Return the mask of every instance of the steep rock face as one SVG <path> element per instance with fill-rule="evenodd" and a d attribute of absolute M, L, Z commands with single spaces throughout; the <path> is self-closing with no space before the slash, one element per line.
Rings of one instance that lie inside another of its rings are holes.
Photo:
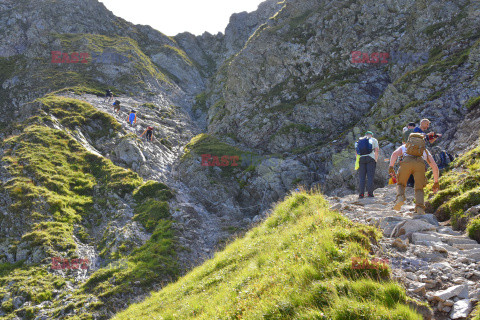
<path fill-rule="evenodd" d="M 162 94 L 167 102 L 188 107 L 192 103 L 184 96 L 189 93 L 194 94 L 202 88 L 203 79 L 196 67 L 174 40 L 147 26 L 136 26 L 115 16 L 96 0 L 89 0 L 78 2 L 69 0 L 53 1 L 46 0 L 38 1 L 29 0 L 20 2 L 10 1 L 0 4 L 0 24 L 5 27 L 0 32 L 3 40 L 0 45 L 1 91 L 0 106 L 17 108 L 21 104 L 32 100 L 48 92 L 70 86 L 81 85 L 103 91 L 108 87 L 113 88 L 115 94 L 125 92 L 149 96 Z M 51 52 L 61 52 L 56 56 Z"/>
<path fill-rule="evenodd" d="M 373 130 L 380 141 L 383 155 L 388 156 L 401 139 L 401 130 L 407 122 L 427 117 L 432 120 L 432 129 L 445 134 L 439 145 L 444 147 L 451 145 L 458 125 L 468 111 L 464 104 L 471 98 L 478 96 L 478 31 L 473 27 L 479 23 L 478 2 L 462 1 L 437 2 L 431 1 L 420 3 L 413 1 L 391 2 L 370 1 L 364 5 L 349 1 L 287 1 L 279 12 L 256 30 L 239 53 L 221 67 L 210 87 L 208 118 L 209 132 L 218 136 L 235 137 L 239 143 L 267 154 L 282 152 L 288 154 L 303 153 L 307 159 L 306 165 L 324 175 L 320 182 L 329 191 L 346 187 L 346 182 L 353 179 L 353 142 L 368 129 Z M 352 63 L 352 51 L 367 53 L 369 58 L 360 63 Z M 388 63 L 382 63 L 371 56 L 375 52 L 389 53 Z M 377 176 L 379 186 L 385 182 L 385 176 Z"/>
<path fill-rule="evenodd" d="M 245 12 L 237 13 L 233 14 L 225 30 L 225 34 L 219 33 L 215 35 L 206 32 L 200 36 L 195 36 L 187 32 L 179 34 L 174 38 L 182 49 L 195 61 L 203 68 L 205 73 L 211 76 L 223 62 L 241 50 L 249 38 L 259 26 L 263 24 L 279 10 L 284 5 L 284 1 L 268 0 L 261 3 L 255 11 L 249 13 Z"/>
<path fill-rule="evenodd" d="M 236 13 L 231 16 L 228 24 L 225 30 L 225 44 L 226 52 L 225 56 L 228 58 L 242 49 L 248 39 L 255 31 L 259 26 L 263 24 L 279 10 L 283 7 L 285 1 L 272 0 L 268 0 L 261 3 L 255 11 L 248 13 L 246 12 Z"/>
<path fill-rule="evenodd" d="M 279 157 L 264 157 L 234 149 L 223 143 L 226 148 L 223 153 L 212 154 L 210 159 L 203 153 L 195 150 L 182 159 L 176 169 L 178 176 L 185 184 L 191 188 L 192 192 L 209 211 L 216 214 L 236 228 L 242 229 L 253 221 L 256 222 L 270 208 L 271 204 L 286 196 L 289 191 L 301 185 L 305 186 L 309 185 L 314 181 L 315 173 L 311 171 L 297 159 L 283 159 Z M 226 161 L 230 163 L 224 166 L 220 163 L 215 164 L 215 157 L 225 164 L 224 156 L 229 159 L 236 154 L 238 161 Z M 202 147 L 200 141 L 198 149 L 207 149 L 211 146 Z M 216 142 L 217 147 L 222 143 Z"/>
<path fill-rule="evenodd" d="M 219 33 L 215 35 L 211 35 L 210 33 L 206 32 L 200 36 L 195 36 L 187 32 L 177 34 L 174 38 L 179 45 L 187 54 L 191 58 L 202 67 L 202 70 L 206 75 L 211 76 L 214 72 L 222 60 L 225 50 L 225 37 L 223 34 Z"/>

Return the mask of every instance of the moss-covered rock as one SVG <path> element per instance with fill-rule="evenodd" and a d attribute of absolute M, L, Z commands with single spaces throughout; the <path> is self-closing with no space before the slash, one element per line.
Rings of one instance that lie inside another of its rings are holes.
<path fill-rule="evenodd" d="M 477 218 L 471 220 L 468 225 L 467 230 L 469 237 L 475 240 L 480 243 L 480 216 L 475 217 Z"/>
<path fill-rule="evenodd" d="M 464 213 L 470 208 L 480 204 L 480 175 L 478 170 L 480 167 L 480 145 L 473 149 L 456 159 L 443 171 L 439 181 L 441 190 L 436 194 L 431 193 L 432 184 L 428 185 L 426 189 L 429 200 L 429 209 L 435 212 L 435 214 L 440 221 L 451 219 L 453 227 L 462 231 L 471 217 Z"/>

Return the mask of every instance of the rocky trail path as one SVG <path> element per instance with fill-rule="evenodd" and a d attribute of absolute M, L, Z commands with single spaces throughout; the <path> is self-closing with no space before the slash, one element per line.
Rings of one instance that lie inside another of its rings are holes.
<path fill-rule="evenodd" d="M 375 190 L 373 198 L 358 199 L 357 195 L 350 195 L 342 198 L 336 197 L 327 197 L 331 204 L 331 209 L 337 210 L 353 221 L 376 226 L 382 230 L 384 236 L 375 248 L 377 258 L 383 259 L 389 263 L 394 279 L 404 284 L 408 295 L 418 300 L 427 302 L 432 308 L 434 315 L 426 308 L 417 307 L 426 319 L 466 319 L 480 299 L 480 244 L 448 226 L 441 225 L 433 214 L 414 216 L 413 189 L 407 187 L 407 201 L 400 212 L 393 211 L 395 196 L 395 189 L 393 185 L 388 187 Z"/>
<path fill-rule="evenodd" d="M 122 126 L 127 133 L 140 136 L 148 126 L 154 126 L 154 139 L 150 142 L 145 139 L 145 135 L 133 143 L 131 139 L 126 143 L 130 144 L 124 148 L 124 158 L 131 162 L 131 168 L 146 180 L 155 180 L 166 184 L 174 191 L 175 197 L 170 203 L 173 219 L 175 220 L 174 227 L 178 232 L 178 247 L 187 249 L 178 251 L 179 262 L 186 268 L 197 265 L 212 255 L 223 239 L 227 238 L 229 234 L 222 221 L 217 215 L 209 213 L 207 209 L 194 197 L 188 187 L 180 181 L 176 166 L 185 146 L 193 137 L 201 132 L 186 112 L 182 108 L 167 104 L 159 97 L 153 101 L 155 108 L 144 106 L 148 101 L 132 97 L 120 96 L 113 100 L 121 100 L 121 109 L 119 113 L 115 113 L 111 103 L 104 102 L 104 98 L 86 94 L 79 98 L 89 103 L 96 108 L 113 116 Z M 127 121 L 130 110 L 136 110 L 137 116 L 137 122 L 132 127 Z M 78 96 L 70 95 L 78 100 Z"/>

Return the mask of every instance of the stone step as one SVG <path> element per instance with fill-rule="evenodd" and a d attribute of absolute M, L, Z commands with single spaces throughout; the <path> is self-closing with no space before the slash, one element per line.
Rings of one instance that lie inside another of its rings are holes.
<path fill-rule="evenodd" d="M 461 250 L 467 250 L 476 249 L 480 249 L 480 244 L 454 244 L 453 247 L 454 247 Z"/>
<path fill-rule="evenodd" d="M 442 239 L 436 236 L 426 233 L 413 233 L 412 236 L 412 241 L 414 244 L 431 245 L 431 243 L 433 243 L 437 242 L 442 243 Z"/>
<path fill-rule="evenodd" d="M 469 290 L 468 285 L 456 285 L 458 286 L 453 286 L 444 290 L 438 291 L 434 293 L 433 297 L 437 300 L 442 302 L 448 299 L 455 297 L 459 297 L 460 299 L 464 299 L 468 298 L 469 294 Z"/>
<path fill-rule="evenodd" d="M 466 257 L 475 261 L 478 262 L 480 261 L 480 249 L 472 249 L 474 250 L 470 250 L 466 251 Z"/>
<path fill-rule="evenodd" d="M 451 245 L 460 244 L 478 244 L 478 242 L 472 239 L 465 237 L 448 237 L 446 242 Z"/>
<path fill-rule="evenodd" d="M 438 230 L 439 233 L 448 234 L 446 235 L 460 236 L 463 234 L 459 233 L 461 232 L 455 231 L 450 227 L 440 227 Z"/>

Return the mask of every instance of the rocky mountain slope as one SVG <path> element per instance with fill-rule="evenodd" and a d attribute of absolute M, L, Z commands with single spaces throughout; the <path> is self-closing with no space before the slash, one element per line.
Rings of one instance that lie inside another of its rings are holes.
<path fill-rule="evenodd" d="M 252 216 L 247 204 L 253 196 L 260 208 L 263 202 L 282 198 L 290 188 L 300 184 L 308 186 L 319 185 L 322 190 L 330 194 L 345 195 L 354 191 L 357 183 L 354 167 L 354 141 L 367 130 L 372 130 L 380 142 L 380 160 L 375 180 L 377 187 L 384 186 L 387 180 L 385 159 L 400 144 L 402 128 L 410 121 L 418 122 L 425 117 L 432 119 L 432 130 L 443 133 L 443 137 L 435 144 L 436 150 L 444 149 L 453 154 L 460 154 L 477 144 L 478 135 L 477 120 L 478 98 L 479 34 L 475 27 L 478 23 L 478 3 L 471 1 L 451 1 L 447 3 L 434 1 L 405 1 L 401 3 L 371 1 L 364 5 L 349 1 L 302 1 L 279 1 L 276 13 L 259 26 L 240 50 L 219 65 L 203 93 L 196 95 L 193 111 L 201 124 L 206 124 L 208 134 L 232 147 L 216 150 L 202 139 L 191 140 L 193 144 L 203 141 L 200 152 L 217 156 L 245 155 L 244 168 L 229 168 L 229 173 L 218 179 L 219 168 L 207 171 L 200 167 L 201 154 L 195 153 L 196 161 L 184 157 L 181 164 L 189 174 L 195 172 L 196 179 L 182 178 L 187 186 L 207 190 L 210 198 L 201 200 L 206 207 L 222 198 L 231 199 L 243 215 Z M 352 54 L 356 50 L 371 56 L 374 52 L 392 54 L 387 63 L 353 63 Z M 252 153 L 256 158 L 254 165 L 248 159 Z M 192 48 L 180 43 L 186 53 Z M 228 187 L 218 188 L 217 183 Z"/>
<path fill-rule="evenodd" d="M 363 4 L 347 1 L 287 1 L 281 9 L 257 29 L 240 52 L 222 65 L 205 94 L 207 98 L 209 133 L 226 138 L 268 156 L 280 153 L 286 158 L 298 158 L 307 170 L 318 173 L 318 179 L 329 192 L 350 192 L 354 187 L 353 163 L 351 159 L 353 142 L 369 128 L 380 139 L 381 157 L 388 156 L 400 139 L 401 129 L 410 121 L 418 122 L 423 116 L 433 120 L 433 130 L 444 133 L 439 145 L 453 152 L 459 139 L 455 135 L 463 119 L 470 119 L 466 105 L 469 100 L 478 97 L 479 34 L 475 26 L 478 25 L 478 1 L 404 1 L 400 2 L 380 1 L 368 1 Z M 387 63 L 352 63 L 352 54 L 356 50 L 371 56 L 375 51 L 392 54 Z M 385 182 L 386 176 L 378 176 L 378 186 Z M 395 52 L 403 54 L 403 58 L 393 58 Z M 427 60 L 411 59 L 422 54 Z"/>
<path fill-rule="evenodd" d="M 358 200 L 356 196 L 349 196 L 342 198 L 335 197 L 329 198 L 333 209 L 337 210 L 353 221 L 375 226 L 382 230 L 384 237 L 380 242 L 376 254 L 378 261 L 384 261 L 391 266 L 393 278 L 405 285 L 408 296 L 426 302 L 432 307 L 433 313 L 426 309 L 422 309 L 423 319 L 464 319 L 470 316 L 474 307 L 480 299 L 479 279 L 480 275 L 480 244 L 474 240 L 448 226 L 441 225 L 433 214 L 429 214 L 411 217 L 414 208 L 412 188 L 408 188 L 407 197 L 411 201 L 398 213 L 391 209 L 395 199 L 395 189 L 392 187 L 376 189 L 374 193 L 375 198 Z"/>
<path fill-rule="evenodd" d="M 445 133 L 436 146 L 455 154 L 464 154 L 442 173 L 440 194 L 429 194 L 429 209 L 441 223 L 450 223 L 455 231 L 444 233 L 429 215 L 428 221 L 438 233 L 425 235 L 436 245 L 412 246 L 406 251 L 412 259 L 418 250 L 432 258 L 439 252 L 447 263 L 460 266 L 475 281 L 477 267 L 453 258 L 455 253 L 462 258 L 465 252 L 451 244 L 447 234 L 466 231 L 478 241 L 478 149 L 480 100 L 479 77 L 479 4 L 475 1 L 356 1 L 267 0 L 255 12 L 234 14 L 224 34 L 194 36 L 186 32 L 170 38 L 147 26 L 135 25 L 115 16 L 96 0 L 35 0 L 0 2 L 0 126 L 2 143 L 0 149 L 0 285 L 1 315 L 8 319 L 107 319 L 210 257 L 233 236 L 241 234 L 266 217 L 271 206 L 298 187 L 316 188 L 333 197 L 354 193 L 356 182 L 353 143 L 364 131 L 373 129 L 381 147 L 375 186 L 384 187 L 386 180 L 386 165 L 383 161 L 400 142 L 400 132 L 405 123 L 427 117 L 432 120 L 434 130 Z M 469 294 L 479 289 L 455 277 L 425 287 L 425 296 L 414 295 L 419 299 L 456 284 L 469 285 Z M 352 51 L 392 53 L 388 63 L 367 59 L 353 63 Z M 392 196 L 382 189 L 376 204 L 363 204 L 375 209 L 379 219 L 365 221 L 382 227 L 378 220 L 392 213 L 379 207 Z M 362 206 L 349 198 L 337 199 L 346 215 L 363 212 Z M 109 87 L 123 106 L 118 114 L 101 96 Z M 441 304 L 431 303 L 438 318 L 458 301 L 446 299 Z M 155 127 L 155 141 L 148 142 L 138 137 L 148 125 Z M 125 121 L 131 109 L 137 110 L 138 123 L 130 127 Z M 435 249 L 439 242 L 452 246 L 447 255 Z M 393 217 L 391 223 L 409 219 Z M 426 59 L 410 59 L 415 54 Z M 382 242 L 389 248 L 391 240 Z"/>

